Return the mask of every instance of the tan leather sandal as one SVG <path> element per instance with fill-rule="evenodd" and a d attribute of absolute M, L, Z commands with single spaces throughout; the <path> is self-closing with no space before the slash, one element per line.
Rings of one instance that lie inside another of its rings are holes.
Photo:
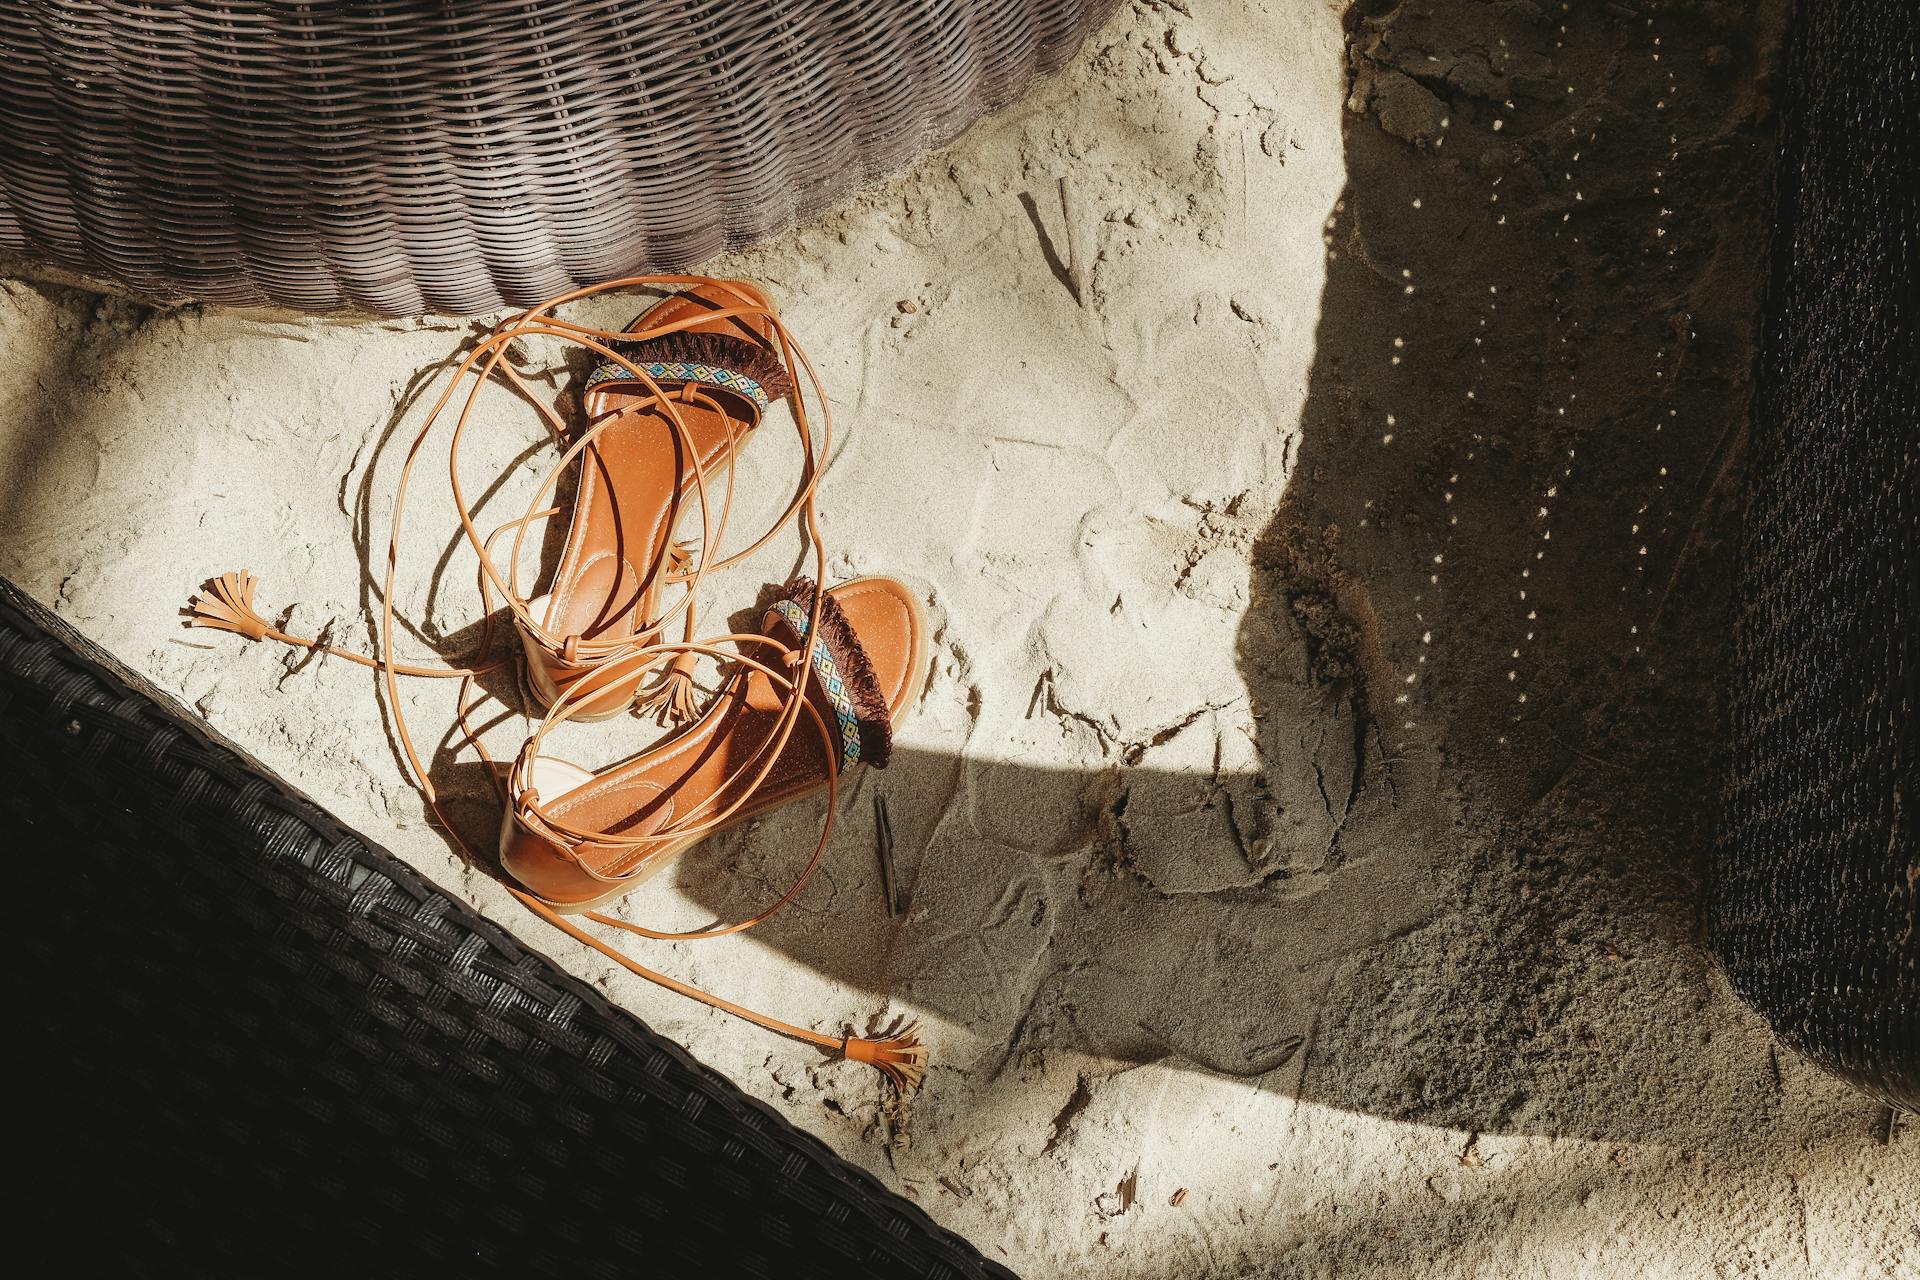
<path fill-rule="evenodd" d="M 635 702 L 650 664 L 624 661 L 610 679 L 607 664 L 647 644 L 678 614 L 689 638 L 694 633 L 698 589 L 706 576 L 752 555 L 813 498 L 814 470 L 785 512 L 752 544 L 717 562 L 706 554 L 725 536 L 733 489 L 710 493 L 772 402 L 793 393 L 795 361 L 814 372 L 783 329 L 765 292 L 745 281 L 676 276 L 635 278 L 574 291 L 504 322 L 468 353 L 423 424 L 403 464 L 383 608 L 383 656 L 375 658 L 275 627 L 255 605 L 256 577 L 245 569 L 209 580 L 189 604 L 188 623 L 303 647 L 407 676 L 471 677 L 492 670 L 492 610 L 504 601 L 521 640 L 530 690 L 544 707 L 563 689 L 579 686 L 578 720 L 597 720 L 620 714 Z M 392 657 L 392 576 L 408 486 L 422 445 L 468 374 L 477 375 L 453 427 L 449 455 L 451 488 L 461 523 L 482 564 L 480 584 L 486 616 L 481 659 L 470 664 L 434 666 L 399 662 Z M 523 516 L 481 536 L 461 489 L 458 454 L 482 386 L 495 375 L 509 382 L 540 411 L 565 451 Z M 575 432 L 503 357 L 514 340 L 531 335 L 559 336 L 600 356 L 581 397 L 586 426 Z M 544 505 L 573 464 L 581 464 L 570 529 L 548 590 L 530 599 L 520 588 L 519 567 L 528 531 L 563 509 Z M 550 313 L 563 302 L 636 284 L 683 286 L 617 334 L 561 320 Z M 643 700 L 674 722 L 692 718 L 692 657 L 679 654 Z M 698 559 L 672 535 L 691 505 L 700 509 L 702 554 Z M 504 576 L 493 562 L 495 544 L 512 532 L 510 564 Z M 682 599 L 664 610 L 659 602 L 668 586 L 684 587 Z M 795 421 L 812 457 L 803 413 Z"/>
<path fill-rule="evenodd" d="M 841 774 L 858 763 L 886 767 L 894 728 L 918 698 L 926 666 L 927 627 L 917 599 L 903 583 L 878 577 L 859 579 L 821 593 L 801 578 L 766 612 L 761 633 L 662 647 L 735 661 L 736 671 L 701 719 L 666 741 L 616 766 L 594 773 L 540 752 L 548 731 L 572 718 L 570 694 L 563 692 L 506 773 L 507 808 L 498 841 L 502 866 L 522 887 L 521 900 L 561 930 L 647 979 L 772 1031 L 875 1067 L 901 1092 L 918 1087 L 928 1062 L 917 1024 L 896 1025 L 879 1038 L 832 1036 L 777 1020 L 641 966 L 569 920 L 576 912 L 597 923 L 654 940 L 689 941 L 729 936 L 761 924 L 797 897 L 816 871 L 830 842 Z M 693 931 L 660 931 L 591 910 L 632 890 L 706 837 L 780 805 L 825 791 L 827 812 L 813 853 L 786 891 L 752 917 Z M 729 655 L 722 642 L 740 644 L 743 651 Z"/>
<path fill-rule="evenodd" d="M 600 360 L 587 380 L 582 404 L 589 431 L 579 452 L 580 473 L 566 542 L 548 590 L 514 611 L 532 690 L 543 706 L 577 686 L 575 719 L 596 720 L 619 714 L 631 705 L 647 672 L 634 663 L 608 664 L 658 634 L 663 590 L 683 574 L 693 556 L 672 537 L 702 480 L 715 480 L 756 428 L 764 411 L 794 387 L 772 327 L 773 307 L 761 290 L 743 281 L 715 280 L 695 285 L 656 304 L 629 326 L 630 339 L 609 343 L 617 358 Z M 691 658 L 674 667 L 649 698 L 674 720 L 690 716 Z"/>
<path fill-rule="evenodd" d="M 532 893 L 558 909 L 580 911 L 627 893 L 705 837 L 781 805 L 837 786 L 839 775 L 859 762 L 886 767 L 893 726 L 919 696 L 925 662 L 926 626 L 918 601 L 907 587 L 891 578 L 855 579 L 821 595 L 803 578 L 766 612 L 762 635 L 730 638 L 779 653 L 776 660 L 742 655 L 732 678 L 698 721 L 661 744 L 609 769 L 593 772 L 541 752 L 548 730 L 578 715 L 563 701 L 527 741 L 508 775 L 509 806 L 503 818 L 499 848 L 503 868 Z M 820 615 L 805 688 L 791 676 L 818 602 Z M 712 643 L 687 647 L 687 652 L 720 653 Z"/>

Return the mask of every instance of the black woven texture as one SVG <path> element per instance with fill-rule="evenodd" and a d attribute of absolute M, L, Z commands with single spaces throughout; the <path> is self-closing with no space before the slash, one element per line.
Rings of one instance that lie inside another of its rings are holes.
<path fill-rule="evenodd" d="M 1796 18 L 1784 91 L 1775 259 L 1751 437 L 1749 505 L 1737 595 L 1731 771 L 1710 916 L 1715 945 L 1735 986 L 1792 1046 L 1888 1102 L 1920 1109 L 1920 849 L 1915 840 L 1920 724 L 1920 384 L 1916 378 L 1916 121 L 1920 121 L 1920 26 L 1912 0 L 1806 0 Z"/>
<path fill-rule="evenodd" d="M 822 210 L 857 181 L 894 172 L 1061 65 L 1118 0 L 0 0 L 0 247 L 107 279 L 148 295 L 326 310 L 475 312 L 538 301 L 576 284 L 688 267 Z"/>
<path fill-rule="evenodd" d="M 23 1241 L 43 1232 L 65 1272 L 89 1274 L 504 1274 L 541 1276 L 1010 1277 L 917 1209 L 350 831 L 146 691 L 0 580 L 0 825 L 16 890 L 6 920 L 11 1199 L 28 1213 L 8 1234 L 12 1257 L 33 1256 Z"/>

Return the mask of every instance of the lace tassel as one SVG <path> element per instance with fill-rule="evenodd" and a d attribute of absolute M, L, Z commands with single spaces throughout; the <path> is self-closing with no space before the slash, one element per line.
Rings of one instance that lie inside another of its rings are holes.
<path fill-rule="evenodd" d="M 641 695 L 638 701 L 641 710 L 656 714 L 661 723 L 675 725 L 687 723 L 696 717 L 698 709 L 694 696 L 694 675 L 697 659 L 693 653 L 680 653 L 670 661 L 667 672 L 652 688 Z"/>
<path fill-rule="evenodd" d="M 699 709 L 695 700 L 694 674 L 697 668 L 697 654 L 683 650 L 669 661 L 665 674 L 636 701 L 643 713 L 653 713 L 662 725 L 682 725 L 695 719 Z M 684 578 L 693 560 L 693 553 L 686 542 L 676 541 L 668 545 L 667 560 L 671 575 Z M 695 637 L 697 602 L 689 601 L 685 612 L 684 639 L 690 643 Z"/>
<path fill-rule="evenodd" d="M 533 913 L 563 933 L 647 981 L 768 1030 L 853 1061 L 871 1065 L 885 1077 L 898 1096 L 906 1096 L 921 1086 L 927 1067 L 928 1051 L 919 1038 L 921 1023 L 914 1021 L 903 1026 L 898 1023 L 880 1038 L 833 1037 L 768 1016 L 641 965 L 625 953 L 594 936 L 544 902 L 521 889 L 509 885 L 509 892 Z M 620 921 L 589 912 L 587 918 L 604 924 L 623 925 Z"/>
<path fill-rule="evenodd" d="M 253 598 L 258 579 L 248 570 L 242 569 L 210 580 L 206 588 L 191 598 L 189 625 L 237 633 L 255 641 L 272 636 L 279 639 L 279 634 L 254 607 Z"/>
<path fill-rule="evenodd" d="M 270 639 L 289 646 L 331 655 L 369 668 L 382 669 L 382 660 L 311 639 L 290 634 L 270 624 L 254 605 L 254 593 L 259 579 L 245 569 L 211 579 L 203 590 L 191 597 L 187 611 L 186 625 L 236 633 L 252 640 Z M 392 670 L 399 675 L 447 678 L 468 678 L 500 666 L 502 658 L 471 667 L 429 667 L 403 662 L 392 663 Z"/>
<path fill-rule="evenodd" d="M 918 1089 L 924 1077 L 928 1061 L 928 1050 L 919 1038 L 921 1024 L 915 1021 L 879 1039 L 848 1037 L 841 1042 L 841 1053 L 846 1059 L 871 1065 L 881 1072 L 900 1095 L 908 1095 Z"/>

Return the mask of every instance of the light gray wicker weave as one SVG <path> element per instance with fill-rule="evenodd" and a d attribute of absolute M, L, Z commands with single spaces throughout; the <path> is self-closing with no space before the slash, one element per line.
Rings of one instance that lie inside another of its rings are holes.
<path fill-rule="evenodd" d="M 1117 0 L 0 0 L 0 247 L 151 295 L 324 310 L 473 312 L 536 301 L 575 284 L 689 266 L 821 210 L 856 181 L 898 169 L 1060 65 Z"/>

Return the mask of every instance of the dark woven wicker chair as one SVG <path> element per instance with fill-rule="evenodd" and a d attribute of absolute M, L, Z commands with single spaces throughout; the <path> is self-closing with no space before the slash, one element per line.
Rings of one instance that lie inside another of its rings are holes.
<path fill-rule="evenodd" d="M 1817 0 L 1798 6 L 1784 104 L 1775 259 L 1750 445 L 1749 502 L 1737 596 L 1731 775 L 1712 900 L 1713 939 L 1734 984 L 1790 1045 L 1889 1103 L 1920 1110 L 1920 582 L 1920 326 L 1916 326 L 1920 221 L 1908 184 L 1917 164 L 1911 88 L 1920 77 L 1920 20 L 1907 0 L 1849 4 Z"/>
<path fill-rule="evenodd" d="M 854 182 L 896 170 L 1059 66 L 1118 0 L 380 0 L 15 0 L 0 6 L 0 247 L 151 295 L 318 310 L 474 312 L 536 301 L 575 284 L 687 267 L 822 210 Z"/>
<path fill-rule="evenodd" d="M 3 948 L 10 988 L 15 1256 L 40 1256 L 76 1273 L 150 1275 L 442 1275 L 882 1277 L 1009 1276 L 917 1209 L 349 830 L 220 742 L 0 581 L 0 818 L 18 889 Z"/>

